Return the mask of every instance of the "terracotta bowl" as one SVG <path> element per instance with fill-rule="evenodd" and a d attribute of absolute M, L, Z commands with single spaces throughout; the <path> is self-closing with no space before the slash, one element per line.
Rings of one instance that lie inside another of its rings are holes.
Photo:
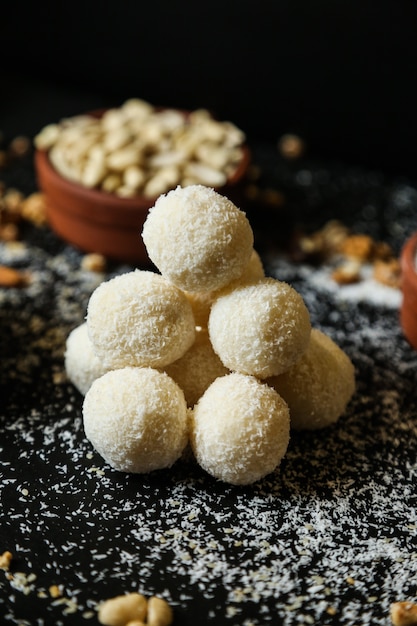
<path fill-rule="evenodd" d="M 154 205 L 157 198 L 149 198 L 141 196 L 125 198 L 99 190 L 88 188 L 62 177 L 51 164 L 46 151 L 35 150 L 35 167 L 38 185 L 45 196 L 49 224 L 56 234 L 82 251 L 101 253 L 107 258 L 135 265 L 148 265 L 150 262 L 141 236 L 142 228 L 150 208 Z M 241 185 L 247 172 L 250 161 L 250 152 L 247 146 L 243 146 L 243 157 L 237 168 L 224 186 L 217 188 L 218 192 L 228 197 L 239 206 Z"/>
<path fill-rule="evenodd" d="M 417 267 L 416 263 L 417 247 L 417 232 L 406 241 L 403 247 L 400 258 L 401 262 L 401 275 L 403 299 L 400 311 L 400 321 L 404 334 L 414 349 L 417 349 Z"/>

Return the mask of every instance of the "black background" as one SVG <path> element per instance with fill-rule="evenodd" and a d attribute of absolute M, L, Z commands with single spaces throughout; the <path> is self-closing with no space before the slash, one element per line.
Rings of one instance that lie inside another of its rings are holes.
<path fill-rule="evenodd" d="M 34 134 L 45 124 L 63 116 L 76 114 L 88 107 L 118 105 L 128 97 L 141 97 L 153 103 L 188 108 L 207 107 L 220 118 L 233 120 L 246 132 L 250 140 L 275 142 L 282 133 L 292 131 L 303 135 L 313 155 L 414 177 L 417 169 L 416 78 L 417 56 L 417 4 L 411 0 L 373 2 L 369 0 L 257 0 L 214 0 L 209 3 L 159 0 L 151 2 L 132 1 L 106 2 L 77 0 L 72 2 L 37 3 L 15 2 L 4 5 L 0 15 L 1 64 L 0 127 L 4 133 L 23 132 Z"/>

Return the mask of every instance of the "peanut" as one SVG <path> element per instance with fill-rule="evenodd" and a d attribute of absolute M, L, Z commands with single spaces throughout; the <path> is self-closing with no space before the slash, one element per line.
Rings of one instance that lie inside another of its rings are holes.
<path fill-rule="evenodd" d="M 6 287 L 10 288 L 17 287 L 21 287 L 27 284 L 28 278 L 24 273 L 4 265 L 0 265 L 0 287 Z"/>
<path fill-rule="evenodd" d="M 392 604 L 390 609 L 391 617 L 392 622 L 394 626 L 417 626 L 417 607 L 416 603 L 403 601 L 401 602 L 396 602 Z"/>
<path fill-rule="evenodd" d="M 60 135 L 60 128 L 58 124 L 49 124 L 42 129 L 40 133 L 34 138 L 34 143 L 37 148 L 41 150 L 47 150 L 51 148 L 55 144 L 58 139 Z"/>
<path fill-rule="evenodd" d="M 132 165 L 126 169 L 123 175 L 123 180 L 125 185 L 130 188 L 134 190 L 138 189 L 142 186 L 145 181 L 145 174 L 143 170 L 136 165 Z"/>
<path fill-rule="evenodd" d="M 105 134 L 103 138 L 104 149 L 108 152 L 114 151 L 124 147 L 130 142 L 131 138 L 131 134 L 126 126 L 122 126 L 117 128 L 112 129 Z"/>
<path fill-rule="evenodd" d="M 350 260 L 344 262 L 337 268 L 332 272 L 332 276 L 333 280 L 342 285 L 350 284 L 359 282 L 361 278 L 361 264 L 355 260 Z"/>
<path fill-rule="evenodd" d="M 186 176 L 192 177 L 196 180 L 200 182 L 200 184 L 206 185 L 214 187 L 218 187 L 226 183 L 227 178 L 224 173 L 201 163 L 190 163 L 185 167 L 185 172 Z"/>
<path fill-rule="evenodd" d="M 81 262 L 81 267 L 83 270 L 100 273 L 105 271 L 106 267 L 106 260 L 104 256 L 100 254 L 96 253 L 89 253 L 84 256 Z"/>
<path fill-rule="evenodd" d="M 47 221 L 45 197 L 43 193 L 39 192 L 34 192 L 21 202 L 21 217 L 39 226 L 45 225 Z"/>
<path fill-rule="evenodd" d="M 147 602 L 145 597 L 141 594 L 132 592 L 128 594 L 114 597 L 105 601 L 100 605 L 98 613 L 98 621 L 105 626 L 124 626 L 130 621 L 135 620 L 144 621 L 146 617 L 147 607 Z"/>
<path fill-rule="evenodd" d="M 150 197 L 157 196 L 167 191 L 179 183 L 180 178 L 178 169 L 174 166 L 168 166 L 158 171 L 152 178 L 150 178 L 144 187 L 143 192 L 145 196 Z"/>
<path fill-rule="evenodd" d="M 0 556 L 0 569 L 7 570 L 5 571 L 9 570 L 10 565 L 13 557 L 12 553 L 9 551 L 4 551 Z"/>
<path fill-rule="evenodd" d="M 172 609 L 168 603 L 164 599 L 154 596 L 148 600 L 147 622 L 146 622 L 148 626 L 168 626 L 172 623 L 173 617 L 173 613 Z"/>
<path fill-rule="evenodd" d="M 399 260 L 395 258 L 387 260 L 376 260 L 373 265 L 373 276 L 376 281 L 388 286 L 395 288 L 400 288 L 401 284 L 401 268 Z"/>
<path fill-rule="evenodd" d="M 81 183 L 87 187 L 95 187 L 105 178 L 107 171 L 104 151 L 97 147 L 91 151 L 87 162 L 81 175 Z"/>
<path fill-rule="evenodd" d="M 114 170 L 118 172 L 123 172 L 126 168 L 140 163 L 141 159 L 139 151 L 135 146 L 126 146 L 107 155 L 106 163 L 109 168 Z"/>

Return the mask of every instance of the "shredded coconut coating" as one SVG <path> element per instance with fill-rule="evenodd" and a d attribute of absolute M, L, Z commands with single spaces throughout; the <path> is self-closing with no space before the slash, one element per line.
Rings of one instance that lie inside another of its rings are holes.
<path fill-rule="evenodd" d="M 240 286 L 221 296 L 213 303 L 210 313 L 208 328 L 213 348 L 228 369 L 245 374 L 256 376 L 261 379 L 280 374 L 293 365 L 302 355 L 307 348 L 311 330 L 310 315 L 301 295 L 287 283 L 271 278 L 264 278 L 256 283 Z"/>
<path fill-rule="evenodd" d="M 312 329 L 309 347 L 298 362 L 283 374 L 267 380 L 285 399 L 290 408 L 291 426 L 294 430 L 308 429 L 310 430 L 322 428 L 336 422 L 345 411 L 348 404 L 355 391 L 355 373 L 353 364 L 348 356 L 329 336 L 317 329 Z"/>
<path fill-rule="evenodd" d="M 196 325 L 202 328 L 207 328 L 208 324 L 208 320 L 212 304 L 222 291 L 222 289 L 218 290 L 198 292 L 184 292 L 189 300 L 193 310 Z M 253 250 L 250 258 L 241 276 L 229 283 L 224 289 L 232 289 L 239 285 L 247 284 L 261 279 L 265 277 L 264 268 L 260 257 L 257 251 Z"/>
<path fill-rule="evenodd" d="M 150 271 L 135 270 L 111 279 L 100 284 L 91 295 L 88 305 L 86 318 L 89 336 L 95 353 L 103 362 L 106 367 L 114 369 L 128 366 L 163 367 L 181 357 L 192 344 L 195 337 L 195 323 L 191 306 L 184 293 L 160 275 Z"/>
<path fill-rule="evenodd" d="M 95 379 L 98 378 L 108 371 L 101 360 L 94 353 L 88 334 L 86 321 L 72 330 L 67 337 L 64 358 L 64 362 L 66 373 L 68 378 L 81 394 L 85 395 L 88 390 Z"/>
<path fill-rule="evenodd" d="M 196 338 L 194 343 L 188 351 L 179 359 L 165 368 L 165 372 L 174 379 L 183 391 L 189 407 L 193 407 L 205 391 L 216 378 L 230 372 L 223 364 L 213 349 L 207 331 L 205 330 L 199 330 L 196 334 Z"/>
<path fill-rule="evenodd" d="M 218 193 L 211 188 L 200 185 L 191 185 L 185 188 L 179 187 L 159 197 L 149 212 L 142 231 L 142 237 L 150 259 L 163 275 L 180 288 L 186 291 L 208 291 L 218 289 L 241 275 L 250 258 L 253 249 L 254 235 L 246 215 L 227 198 Z"/>
<path fill-rule="evenodd" d="M 202 396 L 192 411 L 190 421 L 190 441 L 192 450 L 199 465 L 215 478 L 228 483 L 238 485 L 250 484 L 269 474 L 277 468 L 285 454 L 289 443 L 290 421 L 288 406 L 275 390 L 254 377 L 236 373 L 231 373 L 223 377 L 217 378 Z"/>
<path fill-rule="evenodd" d="M 131 473 L 146 473 L 155 470 L 170 467 L 180 457 L 188 442 L 187 407 L 183 392 L 175 382 L 166 374 L 150 368 L 135 368 L 129 367 L 108 372 L 94 381 L 84 399 L 83 408 L 83 418 L 85 434 L 97 452 L 116 470 Z"/>

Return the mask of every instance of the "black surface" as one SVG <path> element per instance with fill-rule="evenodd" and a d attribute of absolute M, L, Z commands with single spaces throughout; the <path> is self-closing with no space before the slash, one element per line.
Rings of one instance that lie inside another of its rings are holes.
<path fill-rule="evenodd" d="M 45 7 L 36 3 L 8 2 L 2 7 L 0 28 L 3 56 L 0 78 L 1 91 L 0 110 L 8 114 L 24 107 L 26 120 L 36 113 L 45 121 L 51 121 L 52 106 L 61 93 L 67 101 L 54 108 L 57 115 L 77 114 L 73 92 L 90 93 L 90 100 L 106 106 L 133 96 L 143 97 L 153 103 L 191 109 L 203 106 L 211 109 L 219 118 L 235 120 L 253 139 L 275 142 L 282 133 L 292 131 L 304 136 L 315 155 L 320 154 L 327 159 L 341 159 L 353 165 L 416 176 L 417 144 L 415 69 L 417 62 L 417 5 L 411 0 L 340 0 L 337 5 L 329 0 L 257 1 L 213 0 L 204 6 L 185 0 L 173 3 L 164 0 L 148 3 L 125 0 L 116 4 L 75 0 L 70 5 L 58 3 Z M 32 81 L 33 91 L 21 88 Z"/>
<path fill-rule="evenodd" d="M 417 356 L 403 337 L 398 321 L 398 307 L 388 296 L 385 304 L 375 300 L 372 289 L 359 300 L 314 280 L 319 269 L 287 262 L 280 255 L 280 245 L 292 228 L 300 226 L 312 230 L 335 216 L 356 230 L 389 242 L 397 252 L 415 227 L 417 190 L 410 180 L 309 155 L 305 160 L 291 163 L 280 158 L 274 145 L 261 142 L 252 145 L 254 160 L 262 169 L 261 186 L 281 190 L 287 199 L 283 207 L 272 209 L 250 204 L 247 208 L 267 273 L 292 283 L 304 297 L 314 326 L 324 329 L 349 354 L 357 370 L 357 391 L 345 415 L 332 427 L 316 433 L 293 433 L 288 452 L 279 469 L 259 483 L 242 489 L 216 482 L 189 460 L 179 461 L 172 469 L 141 476 L 124 475 L 111 470 L 92 449 L 84 436 L 81 417 L 82 398 L 64 375 L 63 353 L 68 332 L 83 321 L 89 296 L 99 281 L 131 268 L 111 264 L 105 277 L 80 270 L 81 253 L 57 239 L 49 229 L 26 226 L 22 234 L 24 249 L 11 255 L 1 243 L 0 262 L 31 271 L 34 280 L 28 288 L 0 290 L 1 392 L 0 438 L 1 502 L 0 551 L 12 551 L 11 580 L 0 570 L 0 613 L 3 624 L 66 626 L 97 623 L 95 607 L 100 600 L 133 590 L 165 596 L 174 608 L 175 624 L 252 625 L 339 624 L 348 626 L 389 624 L 389 603 L 415 597 L 417 574 L 416 544 Z M 30 156 L 0 172 L 0 178 L 28 193 L 37 188 Z M 62 598 L 51 598 L 48 589 L 53 584 L 61 585 Z"/>

